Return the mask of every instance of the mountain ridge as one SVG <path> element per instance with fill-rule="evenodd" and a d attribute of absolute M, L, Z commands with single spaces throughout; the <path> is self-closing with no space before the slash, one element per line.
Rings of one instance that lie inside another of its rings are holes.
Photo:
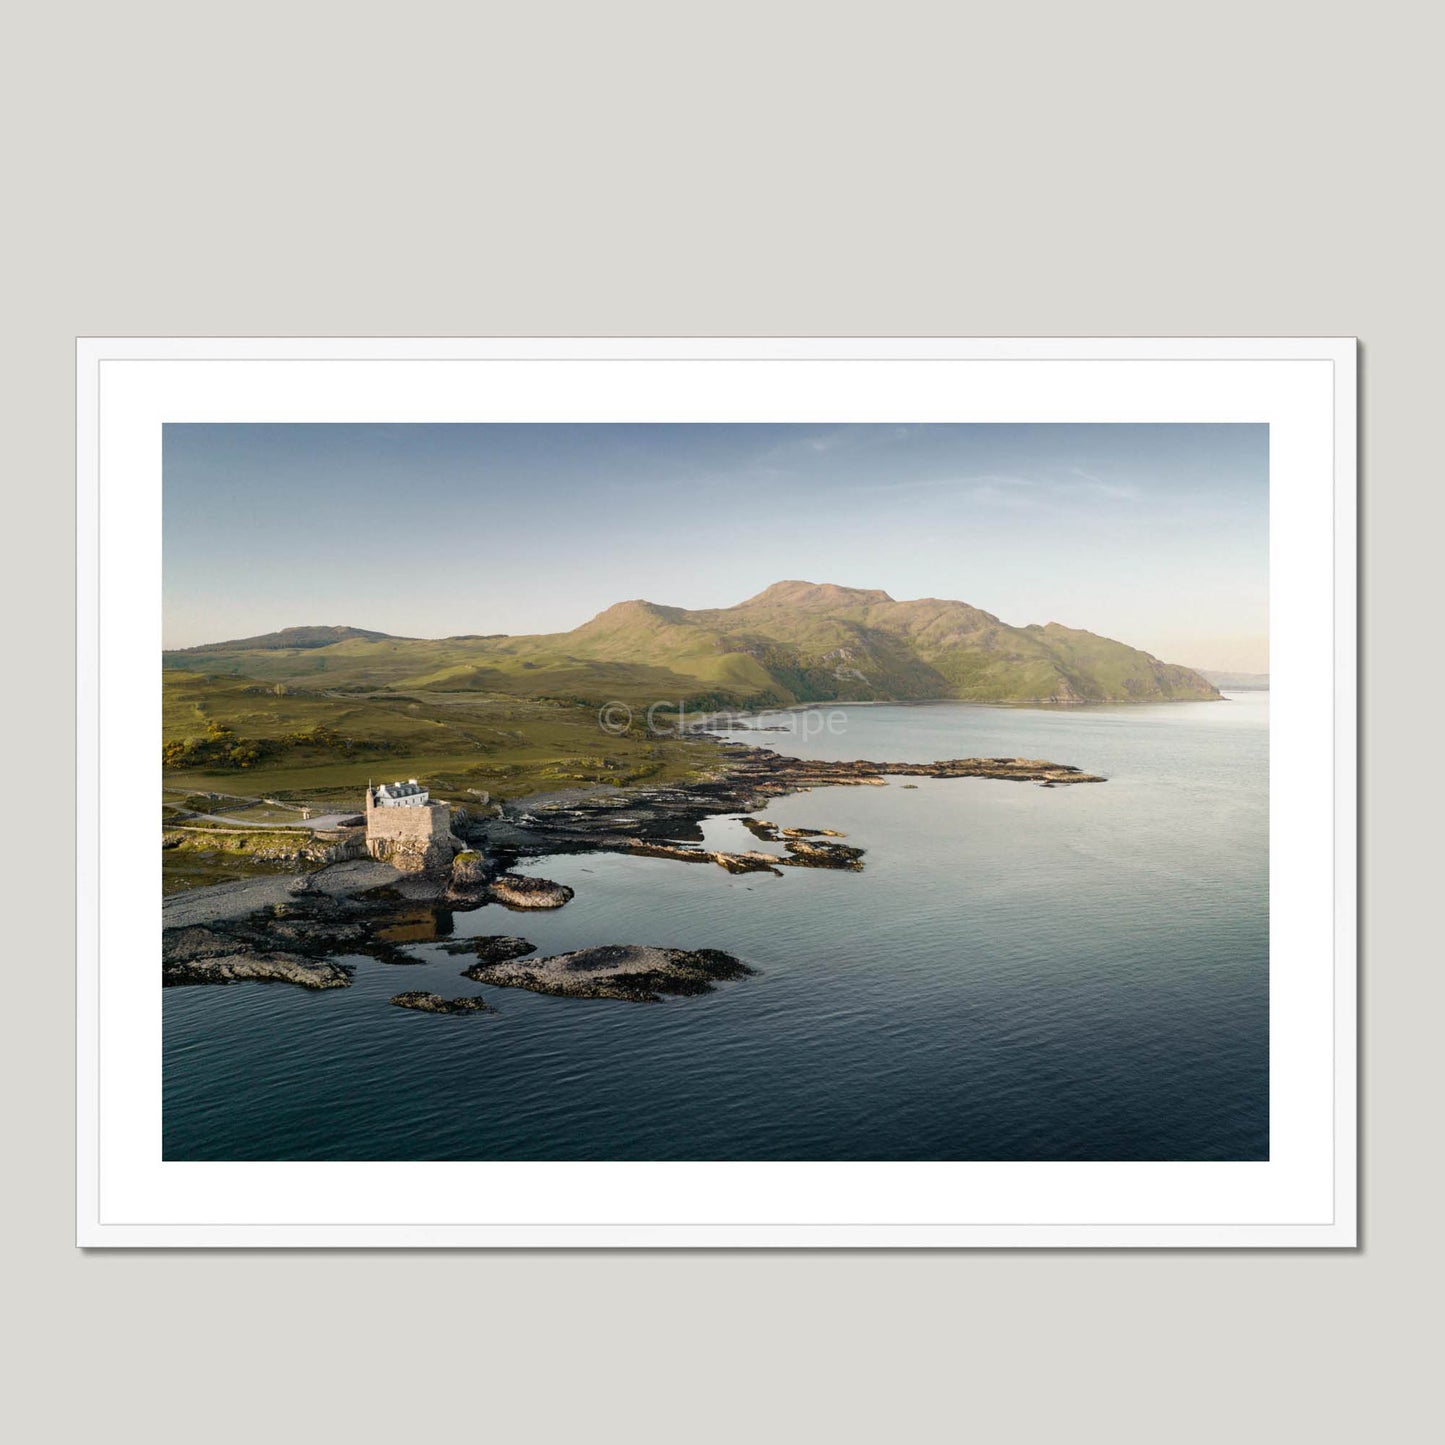
<path fill-rule="evenodd" d="M 328 625 L 324 626 L 295 626 L 247 638 L 193 646 L 189 648 L 169 650 L 178 653 L 201 653 L 219 650 L 274 650 L 319 648 L 354 638 L 376 641 L 385 640 L 417 640 L 395 637 L 390 634 L 347 626 Z"/>
<path fill-rule="evenodd" d="M 436 640 L 404 638 L 352 628 L 303 628 L 165 653 L 166 665 L 300 685 L 494 691 L 592 701 L 669 696 L 692 706 L 768 706 L 830 701 L 914 701 L 956 699 L 989 702 L 1065 703 L 1218 699 L 1219 691 L 1199 673 L 1095 633 L 1054 622 L 1016 627 L 969 603 L 937 597 L 897 601 L 884 591 L 791 579 L 776 583 L 733 607 L 691 610 L 636 598 L 614 604 L 568 633 L 527 636 L 469 635 Z"/>

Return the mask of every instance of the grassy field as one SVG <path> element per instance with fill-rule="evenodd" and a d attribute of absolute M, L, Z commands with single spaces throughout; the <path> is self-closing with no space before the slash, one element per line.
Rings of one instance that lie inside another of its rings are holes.
<path fill-rule="evenodd" d="M 621 736 L 601 729 L 594 705 L 476 692 L 417 691 L 337 694 L 233 676 L 169 670 L 163 674 L 163 728 L 162 827 L 181 844 L 162 850 L 165 892 L 296 869 L 259 855 L 287 840 L 273 825 L 289 826 L 295 843 L 302 805 L 316 812 L 361 812 L 367 782 L 417 777 L 439 798 L 463 804 L 486 792 L 495 803 L 587 783 L 616 785 L 678 782 L 704 775 L 717 765 L 716 749 L 704 741 L 649 736 L 640 720 Z M 227 820 L 270 826 L 236 827 Z"/>
<path fill-rule="evenodd" d="M 162 854 L 162 880 L 163 894 L 168 895 L 197 887 L 270 875 L 295 873 L 298 869 L 291 863 L 259 858 L 241 850 L 186 848 L 166 848 Z"/>
<path fill-rule="evenodd" d="M 680 644 L 660 632 L 642 640 L 651 653 L 631 651 L 626 640 L 605 638 L 579 642 L 573 636 L 426 640 L 349 638 L 330 646 L 293 649 L 207 649 L 198 653 L 167 653 L 167 667 L 195 669 L 213 677 L 233 676 L 248 684 L 265 683 L 315 692 L 371 694 L 378 690 L 445 692 L 477 691 L 500 697 L 566 699 L 600 704 L 613 699 L 644 706 L 657 699 L 687 699 L 725 691 L 730 699 L 784 700 L 760 665 L 741 653 L 719 653 L 712 639 L 685 633 Z"/>
<path fill-rule="evenodd" d="M 284 690 L 247 678 L 168 670 L 164 675 L 163 740 L 175 750 L 190 744 L 216 745 L 192 749 L 199 761 L 172 760 L 162 773 L 166 801 L 177 803 L 200 796 L 202 810 L 273 823 L 298 819 L 274 808 L 241 811 L 225 798 L 204 799 L 210 793 L 303 804 L 314 808 L 359 810 L 367 781 L 417 777 L 442 797 L 461 802 L 478 790 L 500 801 L 585 783 L 673 782 L 697 776 L 716 764 L 715 752 L 704 742 L 648 737 L 640 722 L 621 737 L 602 730 L 593 705 L 475 692 L 333 694 L 288 685 Z M 228 755 L 239 752 L 250 761 L 235 762 Z"/>

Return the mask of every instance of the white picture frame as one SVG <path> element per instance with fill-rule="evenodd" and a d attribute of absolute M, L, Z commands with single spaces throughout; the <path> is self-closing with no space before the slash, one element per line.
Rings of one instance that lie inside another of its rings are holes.
<path fill-rule="evenodd" d="M 1356 343 L 1351 339 L 165 339 L 86 338 L 77 342 L 78 694 L 77 1241 L 81 1246 L 776 1247 L 1353 1247 L 1356 1243 Z M 169 421 L 937 421 L 1262 422 L 1270 425 L 1271 779 L 1271 1149 L 1268 1163 L 178 1163 L 160 1157 L 159 866 L 155 848 L 136 847 L 131 796 L 154 797 L 159 719 L 161 427 Z"/>

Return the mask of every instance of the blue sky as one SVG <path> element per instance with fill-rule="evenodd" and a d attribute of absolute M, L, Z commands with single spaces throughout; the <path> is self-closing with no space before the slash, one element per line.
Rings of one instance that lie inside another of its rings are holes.
<path fill-rule="evenodd" d="M 635 597 L 692 608 L 733 605 L 778 580 L 797 578 L 967 601 L 1015 624 L 1056 621 L 1098 632 L 1194 667 L 1267 671 L 1268 428 L 1257 425 L 354 425 L 184 424 L 164 429 L 165 645 L 184 646 L 304 624 L 345 624 L 411 636 L 567 631 L 618 600 Z M 404 555 L 417 563 L 371 569 L 368 563 Z"/>

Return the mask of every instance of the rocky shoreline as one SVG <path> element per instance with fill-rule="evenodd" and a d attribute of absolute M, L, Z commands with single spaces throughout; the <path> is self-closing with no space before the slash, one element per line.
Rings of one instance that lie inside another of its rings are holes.
<path fill-rule="evenodd" d="M 771 750 L 718 743 L 719 765 L 713 776 L 685 786 L 586 789 L 529 799 L 478 815 L 463 806 L 453 814 L 453 827 L 463 840 L 446 877 L 408 874 L 369 859 L 344 862 L 293 878 L 228 884 L 168 898 L 163 906 L 162 979 L 164 987 L 269 980 L 315 989 L 348 988 L 354 968 L 336 959 L 360 954 L 394 966 L 419 963 L 405 945 L 432 940 L 442 914 L 493 905 L 521 911 L 562 908 L 574 895 L 568 886 L 512 870 L 524 858 L 602 851 L 720 866 L 730 873 L 780 873 L 787 867 L 860 870 L 866 853 L 832 829 L 783 827 L 753 816 L 775 798 L 825 785 L 886 786 L 890 777 L 986 778 L 1052 787 L 1105 780 L 1076 768 L 1033 758 L 968 758 L 925 763 L 839 762 L 785 757 Z M 464 972 L 469 979 L 565 996 L 653 1001 L 668 994 L 708 993 L 717 981 L 753 974 L 747 963 L 717 951 L 614 944 L 520 963 L 535 947 L 525 939 L 495 935 L 449 942 L 447 950 L 476 957 Z M 720 851 L 703 847 L 702 821 L 721 814 L 737 814 L 757 840 L 781 846 L 782 851 Z M 396 995 L 394 1005 L 428 1012 L 476 1012 L 485 1005 L 417 992 Z"/>
<path fill-rule="evenodd" d="M 317 891 L 300 893 L 287 902 L 257 908 L 241 916 L 215 919 L 205 924 L 184 923 L 162 929 L 162 983 L 165 987 L 258 980 L 291 983 L 314 989 L 350 987 L 353 967 L 334 961 L 339 957 L 363 955 L 388 964 L 407 965 L 417 962 L 404 948 L 382 936 L 406 901 L 394 890 L 384 886 L 355 897 Z"/>
<path fill-rule="evenodd" d="M 788 757 L 769 749 L 718 742 L 719 766 L 712 776 L 681 786 L 582 789 L 527 799 L 503 806 L 500 818 L 469 819 L 464 826 L 469 843 L 512 862 L 523 857 L 587 851 L 612 851 L 719 863 L 733 871 L 756 871 L 783 866 L 831 866 L 821 861 L 831 850 L 787 848 L 787 843 L 831 836 L 828 829 L 753 832 L 761 839 L 783 842 L 791 857 L 745 853 L 725 855 L 731 862 L 685 846 L 702 841 L 701 821 L 720 814 L 753 814 L 778 797 L 827 786 L 886 786 L 893 777 L 948 779 L 981 778 L 1052 787 L 1105 782 L 1103 777 L 1048 760 L 1015 758 L 969 758 L 920 763 L 803 759 Z"/>

